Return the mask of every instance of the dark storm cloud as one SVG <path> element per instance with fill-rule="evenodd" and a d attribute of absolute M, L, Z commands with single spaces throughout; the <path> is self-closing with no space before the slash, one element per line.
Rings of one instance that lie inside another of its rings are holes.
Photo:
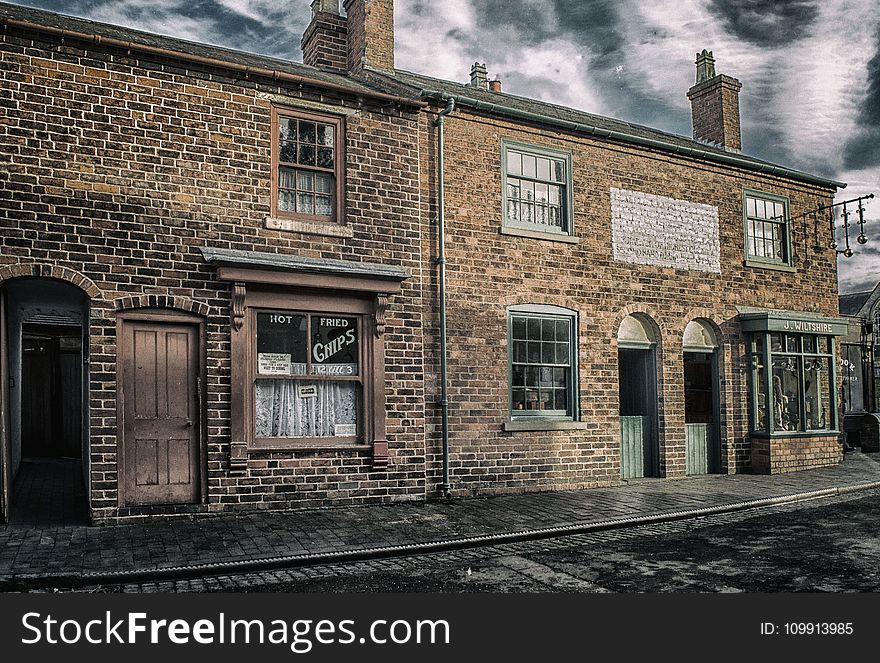
<path fill-rule="evenodd" d="M 818 6 L 810 0 L 711 0 L 708 6 L 710 13 L 722 23 L 729 33 L 745 41 L 763 47 L 781 46 L 798 40 L 804 36 L 815 20 L 818 14 Z"/>
<path fill-rule="evenodd" d="M 880 165 L 880 30 L 878 30 L 875 42 L 875 50 L 874 55 L 867 65 L 868 80 L 866 97 L 857 117 L 859 127 L 855 134 L 847 142 L 845 152 L 845 165 L 852 169 L 860 169 Z"/>

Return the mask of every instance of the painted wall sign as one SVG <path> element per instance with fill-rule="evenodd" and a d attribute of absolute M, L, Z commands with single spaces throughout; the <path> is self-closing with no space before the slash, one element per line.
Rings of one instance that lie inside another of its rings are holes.
<path fill-rule="evenodd" d="M 291 354 L 269 353 L 258 353 L 258 372 L 267 375 L 290 375 Z"/>
<path fill-rule="evenodd" d="M 796 334 L 812 334 L 830 336 L 845 336 L 848 332 L 848 322 L 825 318 L 805 319 L 800 319 L 792 317 L 784 317 L 784 314 L 774 313 L 773 315 L 765 314 L 745 314 L 740 316 L 742 320 L 742 327 L 744 331 L 762 331 L 785 332 Z"/>
<path fill-rule="evenodd" d="M 614 260 L 623 262 L 705 272 L 720 273 L 720 241 L 718 209 L 713 206 L 623 189 L 611 188 L 612 251 Z"/>

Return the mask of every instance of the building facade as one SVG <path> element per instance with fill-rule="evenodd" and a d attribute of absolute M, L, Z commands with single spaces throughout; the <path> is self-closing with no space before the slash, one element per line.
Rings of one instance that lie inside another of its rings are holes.
<path fill-rule="evenodd" d="M 841 295 L 839 299 L 841 315 L 849 320 L 849 333 L 842 338 L 841 353 L 841 363 L 844 421 L 847 445 L 871 452 L 880 451 L 880 403 L 878 399 L 880 382 L 880 338 L 877 327 L 880 322 L 880 283 L 871 290 Z"/>
<path fill-rule="evenodd" d="M 2 69 L 0 286 L 2 370 L 11 387 L 2 390 L 3 517 L 15 516 L 15 480 L 32 458 L 68 458 L 81 470 L 93 522 L 235 510 L 327 506 L 607 485 L 648 476 L 796 470 L 839 462 L 836 341 L 846 328 L 837 315 L 836 254 L 795 219 L 830 200 L 841 183 L 749 158 L 740 151 L 738 80 L 714 72 L 712 53 L 701 52 L 690 92 L 696 137 L 680 137 L 503 93 L 478 65 L 466 86 L 395 69 L 392 0 L 345 0 L 314 0 L 301 65 L 14 6 L 0 4 Z"/>

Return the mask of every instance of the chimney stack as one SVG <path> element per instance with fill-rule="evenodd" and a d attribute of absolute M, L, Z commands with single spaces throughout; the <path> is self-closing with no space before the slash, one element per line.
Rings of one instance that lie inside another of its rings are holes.
<path fill-rule="evenodd" d="M 686 93 L 692 105 L 693 129 L 694 138 L 720 145 L 726 150 L 739 152 L 741 148 L 741 136 L 739 106 L 739 92 L 742 86 L 739 80 L 729 76 L 715 73 L 715 62 L 712 52 L 704 49 L 696 58 L 696 84 Z"/>
<path fill-rule="evenodd" d="M 484 89 L 488 89 L 488 77 L 486 65 L 476 62 L 472 66 L 470 76 L 470 86 Z"/>
<path fill-rule="evenodd" d="M 488 83 L 490 91 L 498 93 L 502 93 L 502 83 L 499 77 L 495 76 L 497 77 Z"/>
<path fill-rule="evenodd" d="M 312 11 L 312 19 L 304 33 L 301 42 L 304 64 L 324 69 L 344 71 L 348 68 L 348 34 L 346 18 L 340 16 L 339 0 L 313 0 L 311 5 Z"/>
<path fill-rule="evenodd" d="M 368 68 L 394 71 L 394 0 L 345 0 L 344 5 L 346 11 L 348 27 L 348 71 L 355 72 Z"/>

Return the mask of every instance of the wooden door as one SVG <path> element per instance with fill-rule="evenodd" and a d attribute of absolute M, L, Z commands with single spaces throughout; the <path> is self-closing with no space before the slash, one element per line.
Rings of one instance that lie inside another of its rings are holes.
<path fill-rule="evenodd" d="M 618 352 L 619 362 L 619 392 L 621 439 L 621 477 L 627 479 L 654 476 L 658 475 L 658 458 L 659 454 L 657 433 L 656 372 L 653 348 L 640 349 L 622 348 Z"/>
<path fill-rule="evenodd" d="M 720 459 L 719 430 L 718 423 L 717 364 L 716 353 L 701 353 L 685 351 L 684 356 L 684 390 L 686 441 L 686 472 L 691 475 L 717 472 Z"/>
<path fill-rule="evenodd" d="M 200 474 L 199 358 L 200 354 L 198 329 L 195 325 L 134 320 L 125 320 L 122 325 L 119 361 L 123 424 L 120 445 L 122 488 L 122 502 L 127 505 L 193 503 L 199 500 Z"/>
<path fill-rule="evenodd" d="M 6 303 L 4 290 L 0 289 L 0 483 L 3 487 L 0 491 L 0 506 L 3 522 L 9 523 L 9 514 L 11 506 L 11 489 L 12 477 L 9 420 L 9 372 L 7 342 L 8 342 L 6 323 Z"/>

